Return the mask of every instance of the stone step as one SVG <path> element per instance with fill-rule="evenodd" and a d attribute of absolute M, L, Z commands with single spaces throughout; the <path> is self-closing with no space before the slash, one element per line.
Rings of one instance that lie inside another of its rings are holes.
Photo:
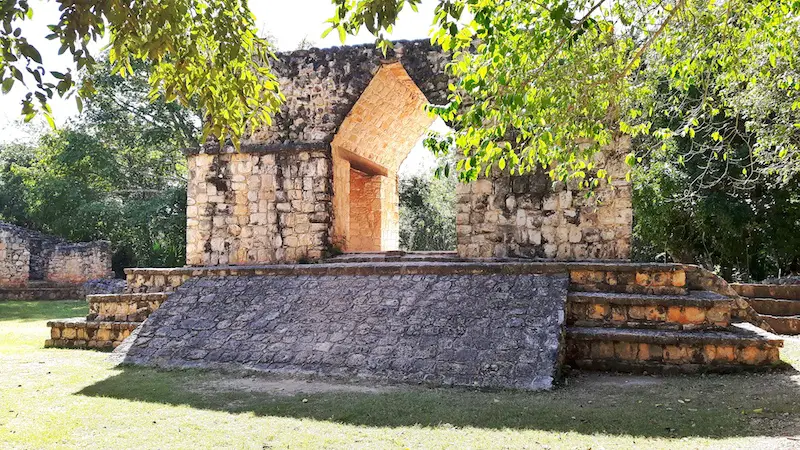
<path fill-rule="evenodd" d="M 567 324 L 582 327 L 649 328 L 682 330 L 701 329 L 719 329 L 729 327 L 731 319 L 731 312 L 734 305 L 733 299 L 712 292 L 700 291 L 693 291 L 687 295 L 658 295 L 600 292 L 572 292 L 568 294 L 567 313 Z"/>
<path fill-rule="evenodd" d="M 46 348 L 73 348 L 107 350 L 111 350 L 116 347 L 139 326 L 142 322 L 124 322 L 88 321 L 83 318 L 75 318 L 51 321 L 46 324 L 51 328 L 51 338 L 44 343 Z"/>
<path fill-rule="evenodd" d="M 168 298 L 168 293 L 136 293 L 134 294 L 110 294 L 90 295 L 86 296 L 89 306 L 89 313 L 86 320 L 93 321 L 130 322 L 142 322 Z"/>
<path fill-rule="evenodd" d="M 385 262 L 460 262 L 466 260 L 458 256 L 457 252 L 453 251 L 416 251 L 412 252 L 398 251 L 388 251 L 386 252 L 359 252 L 345 253 L 326 259 L 326 262 L 335 263 L 361 263 L 370 262 L 374 263 Z"/>
<path fill-rule="evenodd" d="M 791 300 L 800 300 L 800 285 L 781 285 L 759 284 L 731 284 L 731 286 L 739 295 L 750 298 L 767 298 Z"/>
<path fill-rule="evenodd" d="M 780 364 L 779 349 L 784 344 L 781 339 L 752 325 L 743 323 L 734 325 L 727 331 L 682 331 L 571 327 L 567 327 L 566 353 L 567 363 L 572 366 L 588 370 L 606 370 L 630 372 L 669 373 L 724 372 L 772 368 Z"/>
<path fill-rule="evenodd" d="M 570 270 L 570 290 L 586 292 L 611 292 L 637 294 L 662 295 L 687 295 L 689 291 L 687 285 L 686 274 L 685 270 L 679 267 L 661 267 L 644 265 L 636 270 L 630 270 L 625 266 L 621 266 L 619 270 L 597 270 L 578 268 Z"/>
<path fill-rule="evenodd" d="M 792 335 L 800 335 L 800 315 L 786 316 L 780 316 L 761 314 L 761 316 L 773 329 L 777 334 Z"/>
<path fill-rule="evenodd" d="M 764 315 L 783 316 L 789 316 L 800 315 L 800 300 L 793 300 L 769 298 L 751 298 L 747 300 L 753 308 L 760 314 Z"/>

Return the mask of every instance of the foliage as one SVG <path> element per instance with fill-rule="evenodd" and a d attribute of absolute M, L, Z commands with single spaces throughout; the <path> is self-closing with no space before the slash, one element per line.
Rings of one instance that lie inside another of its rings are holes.
<path fill-rule="evenodd" d="M 574 175 L 591 185 L 608 174 L 593 168 L 590 156 L 619 133 L 634 135 L 648 134 L 667 139 L 676 134 L 693 137 L 700 126 L 712 126 L 721 113 L 745 118 L 756 139 L 754 155 L 797 162 L 800 155 L 797 141 L 779 137 L 774 131 L 800 127 L 798 117 L 777 106 L 791 105 L 792 112 L 800 107 L 800 77 L 797 73 L 800 42 L 798 19 L 800 3 L 795 0 L 567 0 L 528 1 L 524 0 L 438 0 L 432 39 L 454 53 L 454 62 L 448 67 L 453 79 L 449 104 L 430 108 L 457 129 L 446 141 L 463 153 L 456 166 L 462 179 L 469 180 L 494 166 L 516 173 L 528 172 L 539 165 L 552 168 L 551 175 L 559 179 Z M 418 0 L 332 0 L 338 9 L 329 23 L 344 37 L 366 27 L 385 48 L 388 44 L 381 33 L 395 23 L 398 11 L 406 4 L 413 7 Z M 673 108 L 666 111 L 655 108 L 648 102 L 659 83 L 666 82 L 674 93 Z M 779 105 L 759 101 L 757 109 L 746 98 L 764 90 L 786 97 Z M 707 92 L 714 86 L 714 95 L 704 96 L 695 109 L 680 108 L 683 99 L 692 90 Z M 662 129 L 652 126 L 667 113 L 681 123 L 676 129 Z M 733 151 L 723 139 L 722 152 Z M 798 171 L 799 163 L 784 169 Z M 633 164 L 636 158 L 629 154 L 628 163 Z M 765 171 L 775 167 L 765 163 Z"/>
<path fill-rule="evenodd" d="M 58 24 L 48 25 L 52 33 L 46 37 L 61 42 L 59 53 L 69 52 L 78 70 L 85 69 L 93 73 L 101 64 L 91 42 L 108 38 L 109 56 L 113 72 L 125 76 L 134 75 L 134 62 L 145 61 L 152 67 L 149 78 L 153 100 L 163 94 L 168 102 L 176 100 L 186 108 L 196 104 L 205 114 L 203 136 L 230 137 L 236 145 L 247 127 L 268 123 L 282 100 L 277 81 L 267 65 L 272 55 L 267 41 L 257 36 L 254 18 L 245 0 L 162 0 L 157 2 L 145 0 L 59 0 L 61 15 Z M 51 110 L 47 102 L 56 95 L 76 98 L 79 110 L 86 98 L 96 91 L 91 78 L 85 79 L 78 89 L 74 72 L 57 72 L 27 39 L 22 23 L 34 16 L 29 0 L 8 0 L 0 5 L 0 53 L 0 81 L 4 93 L 8 93 L 16 82 L 23 83 L 29 92 L 23 102 L 22 113 L 28 120 L 42 111 L 52 124 Z"/>
<path fill-rule="evenodd" d="M 421 176 L 415 176 L 408 178 L 401 178 L 399 187 L 400 193 L 400 247 L 406 250 L 417 251 L 423 250 L 430 251 L 436 250 L 440 251 L 453 250 L 456 244 L 455 223 L 455 178 L 429 178 Z"/>
<path fill-rule="evenodd" d="M 124 78 L 112 73 L 112 66 L 107 63 L 91 78 L 99 93 L 90 99 L 77 123 L 66 129 L 44 135 L 36 145 L 7 145 L 0 148 L 0 219 L 79 241 L 107 238 L 114 245 L 114 270 L 136 265 L 167 266 L 182 265 L 185 259 L 185 208 L 186 170 L 180 149 L 197 142 L 199 119 L 193 111 L 162 100 L 148 101 L 147 71 L 142 64 L 137 66 L 133 76 Z"/>
<path fill-rule="evenodd" d="M 694 137 L 674 135 L 665 141 L 651 136 L 643 136 L 636 144 L 641 162 L 636 169 L 634 199 L 636 214 L 635 234 L 640 259 L 650 260 L 659 253 L 665 258 L 688 263 L 700 263 L 719 272 L 728 279 L 747 280 L 800 271 L 800 176 L 787 178 L 769 167 L 770 162 L 753 156 L 754 146 L 758 145 L 757 132 L 748 130 L 746 118 L 723 113 L 716 116 L 713 124 L 704 123 L 697 127 Z M 653 98 L 652 103 L 668 111 L 673 93 L 662 88 Z M 705 93 L 693 90 L 681 103 L 681 108 L 694 109 L 699 106 Z M 673 130 L 680 125 L 680 117 L 656 123 L 660 127 Z M 794 131 L 793 139 L 800 135 L 800 131 Z"/>
<path fill-rule="evenodd" d="M 29 227 L 34 226 L 27 215 L 26 204 L 22 199 L 25 194 L 25 186 L 22 176 L 13 168 L 18 167 L 26 167 L 32 164 L 35 159 L 35 155 L 33 149 L 24 144 L 13 143 L 0 148 L 0 218 L 7 220 L 12 220 L 19 225 Z"/>

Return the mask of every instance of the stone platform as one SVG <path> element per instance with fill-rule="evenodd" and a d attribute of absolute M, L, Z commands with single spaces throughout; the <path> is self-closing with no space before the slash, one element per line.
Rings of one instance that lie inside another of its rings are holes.
<path fill-rule="evenodd" d="M 456 286 L 452 280 L 470 284 L 482 279 L 568 279 L 563 330 L 566 336 L 564 365 L 577 369 L 675 373 L 766 369 L 779 365 L 779 349 L 783 342 L 771 334 L 771 325 L 724 281 L 702 268 L 688 265 L 609 262 L 564 262 L 499 259 L 462 259 L 449 252 L 413 253 L 392 252 L 342 255 L 322 264 L 195 267 L 127 270 L 128 293 L 115 296 L 93 296 L 92 320 L 127 321 L 149 317 L 138 331 L 148 342 L 125 341 L 130 361 L 166 366 L 245 367 L 268 370 L 364 377 L 381 367 L 380 378 L 491 386 L 514 370 L 508 368 L 494 379 L 473 371 L 470 379 L 456 371 L 440 372 L 424 365 L 420 355 L 403 353 L 396 364 L 403 370 L 417 370 L 402 376 L 380 365 L 396 358 L 392 352 L 371 367 L 363 366 L 375 349 L 356 343 L 361 335 L 346 333 L 338 343 L 327 339 L 337 332 L 325 328 L 336 321 L 343 327 L 348 314 L 356 318 L 347 327 L 357 326 L 373 316 L 393 325 L 395 334 L 409 332 L 405 321 L 387 322 L 403 306 L 393 302 L 407 291 L 415 293 L 415 308 L 429 309 L 432 301 L 446 312 L 473 314 L 481 304 L 486 318 L 506 307 L 492 289 L 464 291 L 463 286 L 455 290 L 453 303 L 443 293 Z M 317 317 L 320 333 L 304 337 L 303 345 L 311 348 L 311 355 L 299 347 L 303 307 L 310 317 Z M 538 289 L 525 289 L 506 298 L 533 302 L 526 311 L 535 310 L 535 304 L 549 305 Z M 222 350 L 228 340 L 247 343 L 242 360 Z M 436 343 L 458 340 L 458 335 L 438 334 Z M 324 305 L 329 304 L 349 312 L 335 317 Z M 539 320 L 537 313 L 527 312 L 517 318 Z M 385 330 L 381 327 L 368 337 L 380 340 Z M 252 352 L 272 355 L 267 363 Z M 62 339 L 49 342 L 57 346 L 71 346 Z M 314 283 L 333 279 L 326 288 Z M 444 289 L 445 283 L 434 280 L 451 280 L 450 288 Z M 299 280 L 312 284 L 303 288 Z M 533 378 L 522 378 L 522 386 Z M 507 377 L 503 385 L 513 385 Z M 404 348 L 417 348 L 417 342 Z"/>

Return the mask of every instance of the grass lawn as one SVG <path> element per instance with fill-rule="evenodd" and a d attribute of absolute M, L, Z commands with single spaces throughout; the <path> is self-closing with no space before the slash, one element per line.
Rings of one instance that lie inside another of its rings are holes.
<path fill-rule="evenodd" d="M 793 371 L 754 375 L 664 377 L 581 374 L 568 377 L 564 386 L 549 392 L 478 392 L 474 390 L 328 383 L 249 374 L 196 371 L 168 371 L 114 366 L 107 354 L 89 351 L 43 349 L 48 319 L 86 315 L 86 304 L 82 301 L 58 302 L 0 302 L 0 448 L 195 448 L 577 448 L 581 449 L 620 448 L 800 448 L 800 375 Z M 783 353 L 786 360 L 800 368 L 800 340 L 787 340 Z"/>

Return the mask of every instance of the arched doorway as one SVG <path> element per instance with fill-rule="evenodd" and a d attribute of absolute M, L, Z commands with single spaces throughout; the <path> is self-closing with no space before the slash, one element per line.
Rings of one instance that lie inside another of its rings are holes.
<path fill-rule="evenodd" d="M 398 61 L 383 63 L 339 128 L 331 144 L 333 159 L 333 243 L 342 251 L 355 252 L 399 250 L 399 216 L 398 171 L 402 163 L 435 120 L 423 109 L 428 100 Z"/>

